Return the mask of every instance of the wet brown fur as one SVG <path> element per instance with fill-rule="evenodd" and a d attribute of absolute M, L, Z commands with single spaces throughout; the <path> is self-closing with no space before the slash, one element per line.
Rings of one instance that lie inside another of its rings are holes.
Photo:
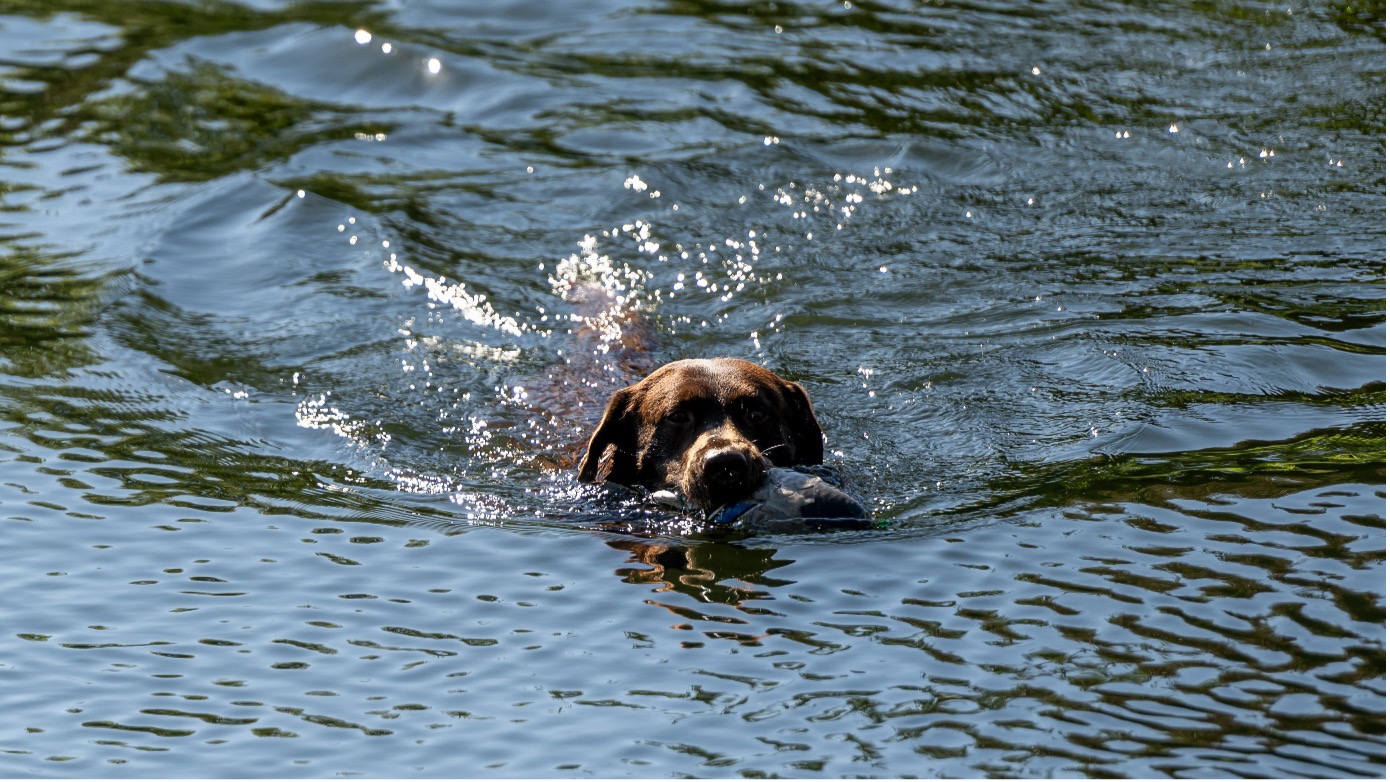
<path fill-rule="evenodd" d="M 637 384 L 615 391 L 580 464 L 580 480 L 588 482 L 610 481 L 631 486 L 679 491 L 691 503 L 707 511 L 747 496 L 762 483 L 769 466 L 815 465 L 823 462 L 823 436 L 804 388 L 756 364 L 734 358 L 683 360 L 664 365 Z"/>

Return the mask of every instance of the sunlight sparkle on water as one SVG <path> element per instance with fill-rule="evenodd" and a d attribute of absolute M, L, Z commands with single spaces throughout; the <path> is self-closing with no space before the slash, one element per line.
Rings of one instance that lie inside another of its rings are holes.
<path fill-rule="evenodd" d="M 460 313 L 465 319 L 477 325 L 490 327 L 507 334 L 518 336 L 523 333 L 523 327 L 515 318 L 501 315 L 488 303 L 486 294 L 474 294 L 467 291 L 465 283 L 449 284 L 444 277 L 427 278 L 408 266 L 400 264 L 393 252 L 384 263 L 388 271 L 404 275 L 401 284 L 408 289 L 423 286 L 430 301 L 449 306 Z M 356 244 L 356 237 L 352 237 L 351 242 Z"/>
<path fill-rule="evenodd" d="M 354 36 L 355 41 L 360 45 L 364 45 L 371 42 L 373 36 L 369 31 L 358 29 Z"/>
<path fill-rule="evenodd" d="M 354 420 L 351 416 L 329 403 L 328 398 L 332 392 L 325 392 L 316 396 L 302 399 L 296 407 L 295 415 L 298 426 L 309 429 L 325 429 L 360 445 L 367 445 L 371 440 L 383 445 L 391 439 L 390 435 L 362 421 Z"/>

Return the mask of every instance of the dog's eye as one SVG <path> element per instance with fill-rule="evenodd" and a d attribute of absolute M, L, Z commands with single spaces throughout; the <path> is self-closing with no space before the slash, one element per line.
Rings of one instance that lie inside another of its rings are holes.
<path fill-rule="evenodd" d="M 689 424 L 693 420 L 690 412 L 682 410 L 678 410 L 668 414 L 665 419 L 667 423 L 675 425 L 682 426 Z"/>
<path fill-rule="evenodd" d="M 756 424 L 760 424 L 768 420 L 769 416 L 767 412 L 760 409 L 754 408 L 748 410 L 745 415 L 747 420 L 751 423 Z"/>

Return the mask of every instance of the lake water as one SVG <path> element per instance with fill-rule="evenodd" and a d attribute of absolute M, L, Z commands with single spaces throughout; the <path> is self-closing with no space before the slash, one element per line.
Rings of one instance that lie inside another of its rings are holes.
<path fill-rule="evenodd" d="M 0 16 L 0 777 L 87 776 L 1058 776 L 1385 776 L 1385 8 L 1383 2 L 1008 3 L 979 0 L 718 3 L 699 0 L 246 2 L 7 0 Z M 667 359 L 722 355 L 754 359 L 809 389 L 837 466 L 873 505 L 875 529 L 837 534 L 715 535 L 692 524 L 604 506 L 569 467 L 609 393 Z M 609 350 L 576 327 L 572 280 L 624 299 L 651 331 L 643 350 Z"/>

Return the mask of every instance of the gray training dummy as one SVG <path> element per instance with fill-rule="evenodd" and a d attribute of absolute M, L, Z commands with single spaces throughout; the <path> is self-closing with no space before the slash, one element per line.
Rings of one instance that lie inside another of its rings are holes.
<path fill-rule="evenodd" d="M 753 531 L 795 531 L 809 528 L 824 529 L 850 529 L 867 527 L 870 523 L 869 513 L 862 503 L 831 482 L 835 477 L 833 471 L 822 467 L 778 468 L 768 469 L 766 481 L 748 498 L 728 504 L 711 512 L 705 519 L 712 524 Z M 652 496 L 662 502 L 680 501 L 673 492 L 658 492 Z"/>

